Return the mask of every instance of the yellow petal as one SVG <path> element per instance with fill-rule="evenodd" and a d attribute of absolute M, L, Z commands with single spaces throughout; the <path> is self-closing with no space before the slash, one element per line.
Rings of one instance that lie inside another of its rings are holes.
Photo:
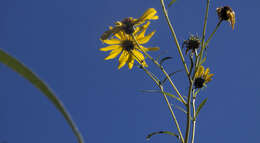
<path fill-rule="evenodd" d="M 138 39 L 142 37 L 144 37 L 145 33 L 147 29 L 150 24 L 149 20 L 147 23 L 142 26 L 141 27 L 142 31 L 138 34 L 136 38 Z"/>
<path fill-rule="evenodd" d="M 147 67 L 147 65 L 144 59 L 144 57 L 142 53 L 137 50 L 132 50 L 134 56 L 137 61 L 144 66 Z"/>
<path fill-rule="evenodd" d="M 155 33 L 155 31 L 152 32 L 145 36 L 138 39 L 136 40 L 140 43 L 138 44 L 143 44 L 147 43 L 150 39 Z"/>
<path fill-rule="evenodd" d="M 200 65 L 197 72 L 196 71 L 195 78 L 201 77 L 204 71 L 204 67 Z"/>
<path fill-rule="evenodd" d="M 227 12 L 229 19 L 229 21 L 231 25 L 233 30 L 234 30 L 235 18 L 235 12 L 233 11 L 228 11 L 228 14 Z"/>
<path fill-rule="evenodd" d="M 128 60 L 128 68 L 131 70 L 133 67 L 134 63 L 134 59 L 133 55 L 131 55 Z"/>
<path fill-rule="evenodd" d="M 138 24 L 144 23 L 146 20 L 154 20 L 158 19 L 158 16 L 156 16 L 157 11 L 153 8 L 150 8 L 147 10 L 146 11 L 138 20 Z"/>
<path fill-rule="evenodd" d="M 121 53 L 122 49 L 123 48 L 118 48 L 113 50 L 112 50 L 109 55 L 110 56 L 108 56 L 104 59 L 107 60 L 112 59 L 117 57 L 117 55 Z"/>
<path fill-rule="evenodd" d="M 212 80 L 211 78 L 215 75 L 213 74 L 209 74 L 205 79 L 206 82 L 208 82 Z"/>
<path fill-rule="evenodd" d="M 103 40 L 104 43 L 112 45 L 110 44 L 120 44 L 120 40 L 116 39 L 110 39 L 108 40 Z"/>
<path fill-rule="evenodd" d="M 110 46 L 105 47 L 98 49 L 101 51 L 108 51 L 113 50 L 117 48 L 120 48 L 120 45 L 112 45 Z"/>
<path fill-rule="evenodd" d="M 128 61 L 129 57 L 129 53 L 125 50 L 124 50 L 121 55 L 119 59 L 119 64 L 118 69 L 122 68 L 126 63 Z"/>
<path fill-rule="evenodd" d="M 207 68 L 203 75 L 203 76 L 205 80 L 208 74 L 209 74 L 210 70 L 211 69 Z"/>
<path fill-rule="evenodd" d="M 156 51 L 160 49 L 159 47 L 153 47 L 147 48 L 143 47 L 143 48 L 145 52 L 150 51 Z"/>

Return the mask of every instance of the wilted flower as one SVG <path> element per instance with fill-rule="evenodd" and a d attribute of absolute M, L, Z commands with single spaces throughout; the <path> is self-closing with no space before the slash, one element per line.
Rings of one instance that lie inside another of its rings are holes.
<path fill-rule="evenodd" d="M 235 19 L 235 12 L 228 6 L 223 6 L 225 7 L 221 7 L 216 9 L 219 19 L 220 20 L 222 21 L 223 20 L 227 21 L 231 24 L 232 28 L 233 29 L 234 29 Z"/>
<path fill-rule="evenodd" d="M 198 36 L 191 35 L 187 41 L 186 39 L 183 43 L 183 46 L 186 46 L 186 50 L 185 54 L 187 54 L 190 49 L 193 53 L 194 52 L 200 47 L 200 40 Z"/>
<path fill-rule="evenodd" d="M 115 24 L 115 27 L 107 31 L 102 34 L 101 39 L 102 40 L 108 39 L 110 35 L 117 33 L 120 31 L 122 31 L 126 33 L 126 34 L 130 34 L 134 33 L 135 29 L 135 25 L 136 26 L 140 25 L 144 23 L 148 20 L 157 20 L 159 17 L 156 15 L 157 11 L 153 8 L 149 8 L 140 18 L 136 19 L 132 18 L 133 17 L 125 18 L 125 19 L 121 21 L 117 21 Z"/>
<path fill-rule="evenodd" d="M 127 62 L 129 69 L 132 69 L 135 60 L 139 62 L 142 66 L 146 67 L 148 66 L 145 61 L 145 59 L 142 53 L 140 52 L 155 51 L 159 49 L 158 47 L 150 48 L 146 48 L 141 45 L 147 43 L 154 34 L 156 32 L 154 31 L 145 36 L 145 33 L 150 23 L 151 22 L 147 22 L 146 24 L 141 27 L 137 27 L 133 34 L 136 38 L 137 41 L 140 45 L 140 49 L 138 46 L 134 39 L 133 39 L 131 35 L 129 35 L 122 31 L 115 33 L 115 37 L 111 38 L 112 39 L 103 40 L 103 42 L 110 45 L 110 46 L 105 47 L 100 49 L 102 51 L 111 51 L 109 55 L 104 59 L 107 60 L 116 58 L 119 54 L 121 54 L 119 58 L 119 64 L 118 69 L 122 68 Z"/>
<path fill-rule="evenodd" d="M 201 65 L 198 69 L 198 70 L 195 74 L 195 79 L 194 84 L 195 88 L 201 88 L 207 84 L 208 82 L 212 80 L 211 77 L 215 74 L 210 74 L 210 71 L 208 67 L 204 72 L 204 67 Z"/>

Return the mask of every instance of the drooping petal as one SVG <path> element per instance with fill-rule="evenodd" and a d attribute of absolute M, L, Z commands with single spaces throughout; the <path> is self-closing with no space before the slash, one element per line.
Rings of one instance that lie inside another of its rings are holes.
<path fill-rule="evenodd" d="M 207 77 L 205 79 L 206 82 L 208 82 L 212 80 L 211 78 L 215 75 L 214 74 L 211 74 L 207 75 Z"/>
<path fill-rule="evenodd" d="M 117 55 L 121 53 L 122 49 L 122 47 L 120 48 L 115 49 L 110 52 L 109 56 L 106 57 L 105 60 L 113 59 L 117 57 Z"/>
<path fill-rule="evenodd" d="M 210 72 L 210 70 L 211 69 L 207 68 L 203 75 L 203 77 L 205 80 L 207 76 Z"/>
<path fill-rule="evenodd" d="M 150 51 L 156 51 L 160 49 L 159 47 L 148 47 L 150 48 L 143 47 L 143 48 L 145 52 Z"/>
<path fill-rule="evenodd" d="M 155 33 L 155 31 L 152 32 L 145 36 L 138 39 L 136 40 L 140 43 L 138 44 L 146 44 Z"/>
<path fill-rule="evenodd" d="M 227 21 L 229 21 L 231 25 L 233 30 L 234 30 L 235 20 L 235 12 L 233 11 L 228 11 L 227 13 L 229 17 L 229 20 Z"/>
<path fill-rule="evenodd" d="M 120 40 L 116 39 L 106 39 L 108 40 L 103 40 L 103 42 L 110 45 L 115 44 L 120 44 Z"/>
<path fill-rule="evenodd" d="M 201 77 L 204 71 L 204 67 L 203 66 L 199 66 L 199 67 L 195 75 L 195 78 Z"/>
<path fill-rule="evenodd" d="M 129 58 L 129 54 L 128 51 L 124 50 L 123 51 L 119 59 L 119 64 L 118 69 L 122 68 L 126 63 L 127 62 Z"/>
<path fill-rule="evenodd" d="M 135 50 L 132 50 L 133 53 L 136 60 L 141 64 L 146 67 L 148 66 L 145 61 L 143 54 L 137 50 L 133 49 Z"/>
<path fill-rule="evenodd" d="M 130 55 L 130 56 L 127 62 L 128 62 L 128 68 L 131 70 L 133 67 L 134 63 L 134 59 L 133 55 Z"/>
<path fill-rule="evenodd" d="M 150 8 L 147 10 L 146 11 L 138 20 L 136 24 L 139 25 L 137 24 L 142 24 L 143 23 L 147 20 L 157 20 L 159 18 L 156 14 L 157 12 L 154 8 Z"/>
<path fill-rule="evenodd" d="M 142 31 L 138 34 L 136 38 L 139 39 L 143 37 L 144 37 L 145 33 L 147 29 L 150 24 L 149 20 L 147 23 L 142 26 L 141 27 Z"/>
<path fill-rule="evenodd" d="M 119 46 L 121 45 L 112 45 L 98 49 L 101 51 L 108 51 L 113 50 L 121 47 Z"/>

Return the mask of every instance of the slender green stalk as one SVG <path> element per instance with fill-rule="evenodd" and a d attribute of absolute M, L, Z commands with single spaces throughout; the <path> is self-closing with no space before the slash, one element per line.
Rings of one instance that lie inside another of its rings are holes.
<path fill-rule="evenodd" d="M 63 116 L 71 128 L 77 138 L 78 142 L 80 143 L 84 143 L 83 137 L 82 136 L 75 123 L 72 119 L 69 113 L 61 101 L 53 92 L 39 77 L 23 64 L 19 61 L 7 53 L 0 49 L 0 62 L 2 63 L 19 74 L 21 76 L 26 79 L 33 85 L 41 91 L 53 104 L 60 112 Z"/>
<path fill-rule="evenodd" d="M 193 83 L 192 81 L 189 87 L 188 98 L 188 99 L 186 107 L 187 107 L 187 118 L 186 123 L 187 121 L 186 126 L 186 130 L 185 139 L 185 143 L 188 143 L 189 139 L 190 128 L 191 124 L 191 96 L 193 84 Z"/>
<path fill-rule="evenodd" d="M 200 49 L 199 57 L 196 61 L 195 72 L 196 72 L 199 66 L 199 64 L 201 60 L 203 53 L 203 52 L 205 48 L 205 39 L 206 29 L 207 25 L 208 13 L 209 8 L 210 0 L 207 0 L 206 12 L 205 13 L 204 24 L 203 29 L 202 42 L 201 51 Z"/>
<path fill-rule="evenodd" d="M 223 20 L 220 20 L 216 26 L 214 30 L 211 34 L 207 41 L 206 40 L 205 47 L 206 47 L 212 38 L 219 27 Z"/>
<path fill-rule="evenodd" d="M 141 65 L 142 68 L 145 72 L 157 85 L 160 89 L 163 95 L 169 109 L 171 113 L 171 114 L 176 126 L 179 133 L 180 138 L 182 142 L 183 143 L 184 143 L 184 139 L 182 133 L 177 119 L 175 115 L 171 105 L 167 97 L 167 96 L 164 91 L 163 87 L 160 83 L 160 81 L 156 80 L 159 78 L 154 77 L 152 73 L 147 69 L 145 68 Z"/>
<path fill-rule="evenodd" d="M 196 97 L 194 95 L 194 89 L 193 91 L 193 99 L 192 103 L 193 107 L 193 122 L 192 135 L 192 142 L 190 143 L 194 143 L 195 136 L 196 122 L 196 106 L 195 108 Z"/>
<path fill-rule="evenodd" d="M 185 70 L 187 74 L 187 76 L 189 79 L 190 81 L 189 75 L 189 71 L 186 63 L 182 52 L 180 46 L 178 42 L 177 37 L 174 30 L 172 25 L 168 16 L 168 13 L 165 6 L 164 1 L 165 0 L 160 0 L 161 2 L 162 8 L 167 22 L 173 36 L 177 47 L 179 53 L 183 64 L 185 68 Z"/>
<path fill-rule="evenodd" d="M 140 50 L 142 50 L 143 53 L 152 61 L 153 61 L 153 63 L 159 67 L 169 81 L 172 86 L 180 98 L 182 102 L 186 105 L 186 102 L 180 93 L 171 79 L 169 75 L 166 71 L 163 66 L 158 63 L 158 61 L 157 61 L 148 54 L 147 52 L 143 51 L 140 45 L 136 39 L 136 38 L 133 34 L 132 36 L 137 45 Z"/>

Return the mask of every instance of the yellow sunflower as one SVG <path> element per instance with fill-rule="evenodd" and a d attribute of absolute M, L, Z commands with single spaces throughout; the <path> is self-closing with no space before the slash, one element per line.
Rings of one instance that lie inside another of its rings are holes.
<path fill-rule="evenodd" d="M 140 64 L 146 67 L 148 66 L 145 61 L 145 59 L 142 53 L 143 50 L 144 52 L 151 51 L 155 51 L 159 49 L 158 47 L 148 48 L 142 46 L 141 44 L 144 44 L 148 42 L 153 35 L 154 35 L 155 31 L 152 32 L 146 35 L 145 34 L 146 31 L 150 23 L 151 22 L 147 22 L 146 24 L 141 27 L 137 27 L 134 33 L 133 34 L 136 38 L 137 41 L 142 49 L 139 49 L 138 45 L 135 42 L 131 35 L 129 35 L 122 31 L 120 31 L 114 35 L 111 39 L 103 40 L 103 42 L 109 45 L 109 46 L 102 48 L 100 48 L 100 51 L 111 51 L 109 55 L 104 59 L 106 60 L 113 59 L 120 55 L 118 69 L 122 68 L 126 63 L 128 64 L 128 68 L 132 70 L 134 63 L 135 59 Z"/>
<path fill-rule="evenodd" d="M 210 74 L 210 70 L 208 67 L 204 72 L 204 67 L 201 65 L 198 69 L 198 70 L 195 74 L 195 79 L 194 84 L 195 88 L 201 88 L 206 85 L 206 84 L 212 80 L 213 79 L 211 79 L 214 74 Z"/>
<path fill-rule="evenodd" d="M 133 17 L 126 18 L 121 21 L 117 21 L 115 24 L 116 26 L 112 28 L 107 31 L 104 32 L 101 37 L 101 40 L 105 40 L 109 38 L 110 35 L 118 33 L 120 31 L 124 31 L 125 33 L 130 35 L 130 34 L 134 33 L 135 29 L 135 25 L 136 26 L 140 25 L 144 23 L 148 20 L 157 20 L 159 17 L 156 15 L 157 11 L 153 8 L 149 8 L 140 18 L 136 19 L 132 18 Z"/>

